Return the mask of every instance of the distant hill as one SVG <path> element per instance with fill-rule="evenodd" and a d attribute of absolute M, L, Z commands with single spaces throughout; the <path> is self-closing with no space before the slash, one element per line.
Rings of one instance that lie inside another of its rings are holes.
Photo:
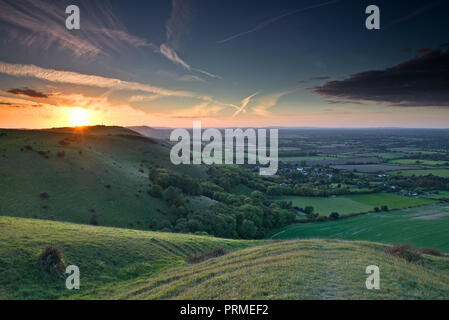
<path fill-rule="evenodd" d="M 388 255 L 383 252 L 385 245 L 369 242 L 332 240 L 256 241 L 229 240 L 210 237 L 98 227 L 31 219 L 0 217 L 0 299 L 234 299 L 449 299 L 449 256 L 436 257 L 424 255 L 422 263 L 409 263 L 400 258 Z M 79 266 L 81 277 L 81 290 L 68 291 L 65 287 L 65 279 L 43 272 L 37 258 L 41 249 L 48 244 L 54 245 L 62 251 L 65 263 Z M 381 290 L 367 290 L 365 268 L 370 265 L 380 266 Z M 215 248 L 221 248 L 228 254 L 197 263 L 187 263 L 185 257 L 206 252 Z"/>
<path fill-rule="evenodd" d="M 0 130 L 0 215 L 37 218 L 88 224 L 94 215 L 99 225 L 147 229 L 153 219 L 167 215 L 168 207 L 164 201 L 149 196 L 147 192 L 149 188 L 149 166 L 158 166 L 197 177 L 205 177 L 205 169 L 201 166 L 175 166 L 171 164 L 168 147 L 154 139 L 145 137 L 127 128 L 96 126 L 81 129 L 73 128 L 61 128 L 41 130 Z"/>
<path fill-rule="evenodd" d="M 158 139 L 163 140 L 169 140 L 170 136 L 170 135 L 173 130 L 172 128 L 159 127 L 155 128 L 156 127 L 140 126 L 132 126 L 134 127 L 129 127 L 127 128 L 138 133 L 144 136 Z"/>

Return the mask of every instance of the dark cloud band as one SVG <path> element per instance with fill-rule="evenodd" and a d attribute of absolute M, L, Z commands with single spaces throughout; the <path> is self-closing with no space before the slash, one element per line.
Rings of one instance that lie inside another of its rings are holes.
<path fill-rule="evenodd" d="M 439 50 L 420 49 L 419 51 L 422 55 L 387 69 L 378 71 L 370 71 L 354 74 L 348 78 L 340 81 L 330 81 L 321 86 L 311 88 L 312 91 L 325 97 L 332 99 L 356 101 L 367 101 L 385 103 L 394 106 L 420 106 L 449 107 L 449 48 L 442 46 Z"/>
<path fill-rule="evenodd" d="M 47 98 L 52 95 L 40 92 L 33 89 L 25 88 L 22 89 L 16 88 L 6 91 L 9 93 L 16 95 L 22 95 L 34 98 Z"/>

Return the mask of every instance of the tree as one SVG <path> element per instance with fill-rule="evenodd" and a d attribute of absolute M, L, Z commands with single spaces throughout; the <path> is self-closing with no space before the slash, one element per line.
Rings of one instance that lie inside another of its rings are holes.
<path fill-rule="evenodd" d="M 174 229 L 177 232 L 186 232 L 188 231 L 188 227 L 187 220 L 185 218 L 181 218 L 177 220 Z"/>
<path fill-rule="evenodd" d="M 314 208 L 311 206 L 306 206 L 304 209 L 304 213 L 307 215 L 313 214 L 314 212 Z"/>
<path fill-rule="evenodd" d="M 244 238 L 245 239 L 252 239 L 255 237 L 257 230 L 257 228 L 253 222 L 245 219 L 239 227 L 238 229 L 240 237 Z"/>
<path fill-rule="evenodd" d="M 157 184 L 153 184 L 149 190 L 148 189 L 148 194 L 153 197 L 158 198 L 162 198 L 162 196 L 163 190 L 161 186 Z"/>
<path fill-rule="evenodd" d="M 172 186 L 169 186 L 164 192 L 164 198 L 167 203 L 171 205 L 175 205 L 176 207 L 181 206 L 184 202 L 184 198 L 181 190 Z"/>
<path fill-rule="evenodd" d="M 162 222 L 161 220 L 157 226 L 157 229 L 160 230 L 165 230 L 163 229 L 168 230 L 166 229 L 171 230 L 172 228 L 172 227 L 171 223 L 167 220 L 162 220 Z"/>

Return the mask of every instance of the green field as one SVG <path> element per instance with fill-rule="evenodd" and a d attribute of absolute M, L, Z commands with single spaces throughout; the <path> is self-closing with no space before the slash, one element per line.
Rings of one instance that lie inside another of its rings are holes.
<path fill-rule="evenodd" d="M 449 199 L 449 191 L 440 190 L 439 192 L 438 190 L 438 194 L 431 193 L 427 193 L 425 196 L 426 198 L 438 200 L 441 199 Z"/>
<path fill-rule="evenodd" d="M 421 206 L 426 205 L 435 204 L 436 202 L 431 200 L 411 197 L 388 193 L 378 193 L 374 194 L 369 194 L 353 195 L 345 196 L 348 198 L 360 203 L 371 206 L 372 208 L 376 207 L 380 207 L 385 204 L 391 210 L 401 209 L 405 208 Z"/>
<path fill-rule="evenodd" d="M 349 240 L 368 240 L 394 244 L 395 243 L 401 243 L 410 242 L 419 247 L 435 247 L 449 253 L 449 239 L 448 235 L 449 225 L 449 207 L 447 204 L 439 205 L 393 211 L 385 213 L 372 213 L 355 217 L 328 222 L 309 224 L 300 224 L 288 227 L 278 232 L 274 239 L 280 239 L 333 238 Z"/>
<path fill-rule="evenodd" d="M 438 257 L 424 256 L 424 264 L 410 264 L 399 258 L 383 254 L 384 245 L 367 242 L 350 242 L 334 240 L 277 241 L 239 241 L 197 236 L 77 225 L 66 223 L 18 218 L 0 217 L 0 299 L 237 299 L 449 299 L 449 256 Z M 65 279 L 45 273 L 38 262 L 39 251 L 49 243 L 62 249 L 66 264 L 74 264 L 80 267 L 81 290 L 68 291 L 65 287 Z M 197 264 L 188 264 L 184 258 L 188 255 L 205 251 L 216 247 L 224 247 L 229 253 L 224 256 L 207 260 Z M 379 265 L 382 271 L 382 290 L 366 290 L 365 283 L 366 278 L 365 267 L 372 264 Z"/>
<path fill-rule="evenodd" d="M 407 155 L 406 153 L 396 152 L 368 152 L 364 153 L 348 153 L 344 154 L 345 156 L 350 157 L 377 157 L 382 158 L 387 160 L 389 159 L 393 159 L 402 157 Z"/>
<path fill-rule="evenodd" d="M 386 204 L 391 209 L 399 209 L 437 203 L 432 200 L 415 198 L 386 193 L 378 193 L 376 194 L 367 194 L 332 197 L 313 197 L 291 196 L 277 196 L 272 198 L 276 200 L 281 200 L 292 201 L 293 205 L 302 208 L 309 206 L 314 207 L 316 213 L 318 213 L 323 216 L 327 216 L 333 212 L 337 212 L 341 214 L 347 214 L 373 211 L 375 207 L 380 207 Z"/>
<path fill-rule="evenodd" d="M 279 161 L 287 161 L 285 162 L 292 161 L 299 162 L 303 161 L 320 160 L 333 160 L 338 159 L 337 157 L 321 156 L 293 156 L 291 157 L 279 157 Z"/>
<path fill-rule="evenodd" d="M 313 206 L 315 213 L 318 213 L 323 216 L 327 216 L 334 212 L 339 212 L 340 214 L 344 214 L 362 212 L 367 212 L 373 209 L 373 207 L 357 202 L 345 197 L 314 197 L 292 196 L 277 196 L 272 198 L 275 200 L 281 200 L 292 201 L 293 206 L 297 206 L 301 208 L 308 206 Z"/>
<path fill-rule="evenodd" d="M 424 160 L 426 159 L 395 159 L 397 160 L 392 160 L 388 162 L 393 164 L 410 165 L 424 165 L 433 166 L 444 165 L 448 163 L 447 161 L 426 160 Z"/>
<path fill-rule="evenodd" d="M 392 174 L 397 173 L 401 174 L 401 175 L 409 177 L 414 175 L 417 176 L 424 176 L 432 174 L 432 175 L 447 178 L 449 177 L 449 169 L 445 168 L 446 169 L 431 169 L 413 170 L 409 170 L 395 171 L 391 172 Z"/>

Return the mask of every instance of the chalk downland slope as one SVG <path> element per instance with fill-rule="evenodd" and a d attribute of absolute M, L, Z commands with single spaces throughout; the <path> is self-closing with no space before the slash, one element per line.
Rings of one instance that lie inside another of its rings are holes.
<path fill-rule="evenodd" d="M 422 263 L 416 264 L 383 253 L 385 245 L 368 242 L 331 240 L 253 241 L 229 240 L 207 237 L 78 225 L 67 223 L 18 218 L 0 217 L 0 275 L 0 299 L 80 299 L 312 299 L 449 299 L 449 259 L 447 255 L 436 257 L 424 255 Z M 39 265 L 37 256 L 44 245 L 54 245 L 62 250 L 66 264 L 74 264 L 80 267 L 82 288 L 78 292 L 65 289 L 65 280 L 44 273 Z M 377 265 L 381 269 L 381 290 L 366 290 L 365 283 L 367 276 L 364 271 L 368 265 Z M 228 251 L 226 255 L 193 264 L 186 262 L 186 257 L 213 249 L 222 248 Z"/>
<path fill-rule="evenodd" d="M 122 284 L 140 277 L 147 279 L 178 266 L 186 264 L 186 257 L 207 252 L 215 248 L 222 248 L 227 252 L 261 243 L 254 241 L 228 240 L 205 236 L 198 236 L 93 226 L 26 218 L 0 217 L 0 299 L 76 299 L 82 296 L 88 298 L 110 298 L 111 291 L 107 290 L 101 296 L 97 291 L 106 286 L 112 290 L 119 290 Z M 65 265 L 77 265 L 80 269 L 81 290 L 68 291 L 65 286 L 65 278 L 46 273 L 42 268 L 38 257 L 41 250 L 48 245 L 56 246 L 62 252 Z"/>
<path fill-rule="evenodd" d="M 169 155 L 170 149 L 160 141 L 142 136 L 135 132 L 125 128 L 96 126 L 82 129 L 70 128 L 61 128 L 45 130 L 0 130 L 0 215 L 37 218 L 88 224 L 93 214 L 100 225 L 146 229 L 154 218 L 161 218 L 169 209 L 164 201 L 152 197 L 147 193 L 150 183 L 148 166 L 158 166 L 196 177 L 202 177 L 206 175 L 204 166 L 175 166 L 171 164 Z"/>

